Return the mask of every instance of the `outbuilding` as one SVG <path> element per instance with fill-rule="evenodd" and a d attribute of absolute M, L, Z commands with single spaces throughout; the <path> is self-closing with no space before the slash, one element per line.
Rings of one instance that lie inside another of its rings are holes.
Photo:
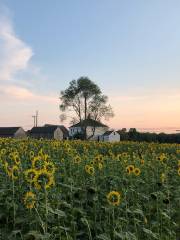
<path fill-rule="evenodd" d="M 26 138 L 26 133 L 22 127 L 0 127 L 0 137 L 3 138 Z"/>
<path fill-rule="evenodd" d="M 54 126 L 55 127 L 59 127 L 63 133 L 63 139 L 66 140 L 64 139 L 69 139 L 69 132 L 67 128 L 63 125 L 57 125 L 49 124 L 45 124 L 44 127 L 49 127 Z"/>
<path fill-rule="evenodd" d="M 102 135 L 101 135 L 99 139 L 100 141 L 109 142 L 116 142 L 120 141 L 120 134 L 116 131 L 107 131 Z"/>
<path fill-rule="evenodd" d="M 44 126 L 42 127 L 33 127 L 29 132 L 29 136 L 33 138 L 39 139 L 41 138 L 50 139 L 63 140 L 63 131 L 59 128 L 61 127 L 55 126 Z"/>

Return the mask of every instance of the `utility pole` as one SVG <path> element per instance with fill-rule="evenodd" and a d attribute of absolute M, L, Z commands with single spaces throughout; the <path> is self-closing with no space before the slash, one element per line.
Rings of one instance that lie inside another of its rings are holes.
<path fill-rule="evenodd" d="M 34 121 L 34 128 L 36 125 L 36 116 L 34 114 L 32 117 Z"/>
<path fill-rule="evenodd" d="M 34 127 L 37 127 L 38 125 L 38 111 L 36 111 L 36 115 L 33 115 L 32 117 L 34 121 Z"/>
<path fill-rule="evenodd" d="M 36 128 L 38 125 L 38 111 L 36 111 Z"/>

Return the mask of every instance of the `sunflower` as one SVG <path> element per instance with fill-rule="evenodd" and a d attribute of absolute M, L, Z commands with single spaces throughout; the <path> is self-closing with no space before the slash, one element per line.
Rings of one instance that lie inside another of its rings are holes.
<path fill-rule="evenodd" d="M 36 169 L 37 170 L 42 170 L 44 167 L 44 161 L 42 157 L 38 156 L 36 158 L 35 156 L 32 160 L 32 167 Z"/>
<path fill-rule="evenodd" d="M 29 152 L 30 158 L 33 158 L 35 155 L 36 154 L 32 151 Z"/>
<path fill-rule="evenodd" d="M 1 153 L 2 155 L 6 154 L 6 149 L 2 148 L 4 149 L 1 149 Z"/>
<path fill-rule="evenodd" d="M 100 171 L 101 169 L 102 171 L 103 165 L 102 163 L 98 163 L 98 167 Z"/>
<path fill-rule="evenodd" d="M 164 163 L 165 161 L 166 159 L 167 161 L 167 158 L 165 154 L 166 153 L 162 153 L 158 158 L 159 161 L 160 159 L 160 162 Z"/>
<path fill-rule="evenodd" d="M 11 174 L 12 168 L 13 167 L 9 166 L 8 162 L 6 162 L 2 165 L 4 165 L 5 172 L 7 173 L 10 178 L 11 176 Z"/>
<path fill-rule="evenodd" d="M 133 173 L 137 176 L 139 176 L 141 172 L 142 171 L 138 168 L 134 168 Z"/>
<path fill-rule="evenodd" d="M 99 162 L 102 162 L 104 158 L 103 159 L 103 155 L 99 154 L 101 155 L 98 155 L 98 158 Z"/>
<path fill-rule="evenodd" d="M 100 154 L 96 156 L 93 161 L 95 166 L 96 164 L 98 166 L 99 163 L 103 163 L 103 155 Z"/>
<path fill-rule="evenodd" d="M 73 161 L 75 164 L 79 164 L 81 161 L 81 157 L 77 155 L 77 156 L 74 157 Z"/>
<path fill-rule="evenodd" d="M 12 177 L 12 180 L 14 180 L 18 179 L 19 171 L 19 170 L 18 166 L 14 165 L 13 166 L 9 166 L 9 165 L 6 161 L 4 164 L 5 171 L 8 175 L 11 179 Z"/>
<path fill-rule="evenodd" d="M 96 156 L 93 161 L 93 165 L 98 165 L 99 160 L 98 156 Z"/>
<path fill-rule="evenodd" d="M 38 153 L 39 158 L 40 157 L 43 157 L 44 153 L 43 154 L 43 149 L 41 148 Z"/>
<path fill-rule="evenodd" d="M 130 165 L 126 167 L 126 171 L 129 175 L 130 174 L 134 171 L 134 165 Z"/>
<path fill-rule="evenodd" d="M 48 170 L 42 170 L 38 171 L 34 179 L 34 184 L 35 188 L 39 190 L 43 188 L 47 189 L 54 185 L 55 184 L 53 175 L 48 172 L 46 171 Z"/>
<path fill-rule="evenodd" d="M 18 166 L 14 165 L 12 168 L 11 173 L 11 178 L 14 180 L 18 179 L 19 171 L 19 170 Z"/>
<path fill-rule="evenodd" d="M 24 172 L 26 180 L 30 183 L 33 183 L 34 181 L 34 179 L 38 172 L 36 171 L 38 170 L 33 169 L 29 169 Z"/>
<path fill-rule="evenodd" d="M 122 195 L 118 192 L 116 191 L 112 191 L 108 193 L 107 196 L 107 200 L 110 205 L 117 206 L 120 204 L 121 196 Z"/>
<path fill-rule="evenodd" d="M 19 155 L 15 155 L 14 157 L 14 161 L 16 165 L 19 165 L 21 161 L 20 160 Z"/>
<path fill-rule="evenodd" d="M 55 166 L 53 162 L 46 162 L 44 166 L 44 168 L 48 173 L 53 174 L 55 173 Z"/>
<path fill-rule="evenodd" d="M 91 166 L 94 166 L 94 162 L 93 159 L 90 163 Z"/>
<path fill-rule="evenodd" d="M 85 171 L 90 175 L 94 175 L 95 169 L 94 171 L 94 167 L 90 165 L 86 165 L 85 167 Z"/>
<path fill-rule="evenodd" d="M 88 170 L 90 166 L 91 165 L 85 165 L 85 171 L 88 172 Z"/>
<path fill-rule="evenodd" d="M 27 192 L 24 197 L 24 204 L 26 207 L 26 208 L 30 209 L 34 208 L 36 200 L 36 196 L 33 192 L 29 191 L 31 192 Z"/>

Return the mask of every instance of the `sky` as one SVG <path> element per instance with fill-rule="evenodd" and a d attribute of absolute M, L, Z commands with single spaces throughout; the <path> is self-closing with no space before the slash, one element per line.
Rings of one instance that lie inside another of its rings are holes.
<path fill-rule="evenodd" d="M 82 76 L 86 76 L 99 85 L 103 93 L 109 97 L 109 102 L 115 111 L 115 117 L 108 122 L 109 127 L 117 129 L 134 127 L 139 128 L 180 128 L 180 4 L 180 0 L 153 0 L 149 1 L 139 0 L 35 0 L 28 1 L 22 0 L 0 0 L 0 126 L 21 126 L 27 129 L 33 127 L 33 117 L 35 111 L 39 110 L 39 126 L 47 123 L 60 124 L 59 97 L 60 91 L 66 89 L 72 79 L 76 79 Z M 64 124 L 68 127 L 68 120 Z"/>

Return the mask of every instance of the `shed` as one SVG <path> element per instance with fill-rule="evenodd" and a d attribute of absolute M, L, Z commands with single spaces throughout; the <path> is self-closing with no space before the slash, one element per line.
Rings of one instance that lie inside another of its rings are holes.
<path fill-rule="evenodd" d="M 101 135 L 99 139 L 100 141 L 109 142 L 116 142 L 120 141 L 120 134 L 116 131 L 112 131 L 114 130 L 110 131 L 106 131 L 103 135 Z"/>
<path fill-rule="evenodd" d="M 0 137 L 3 138 L 26 138 L 26 133 L 22 127 L 0 127 Z"/>

